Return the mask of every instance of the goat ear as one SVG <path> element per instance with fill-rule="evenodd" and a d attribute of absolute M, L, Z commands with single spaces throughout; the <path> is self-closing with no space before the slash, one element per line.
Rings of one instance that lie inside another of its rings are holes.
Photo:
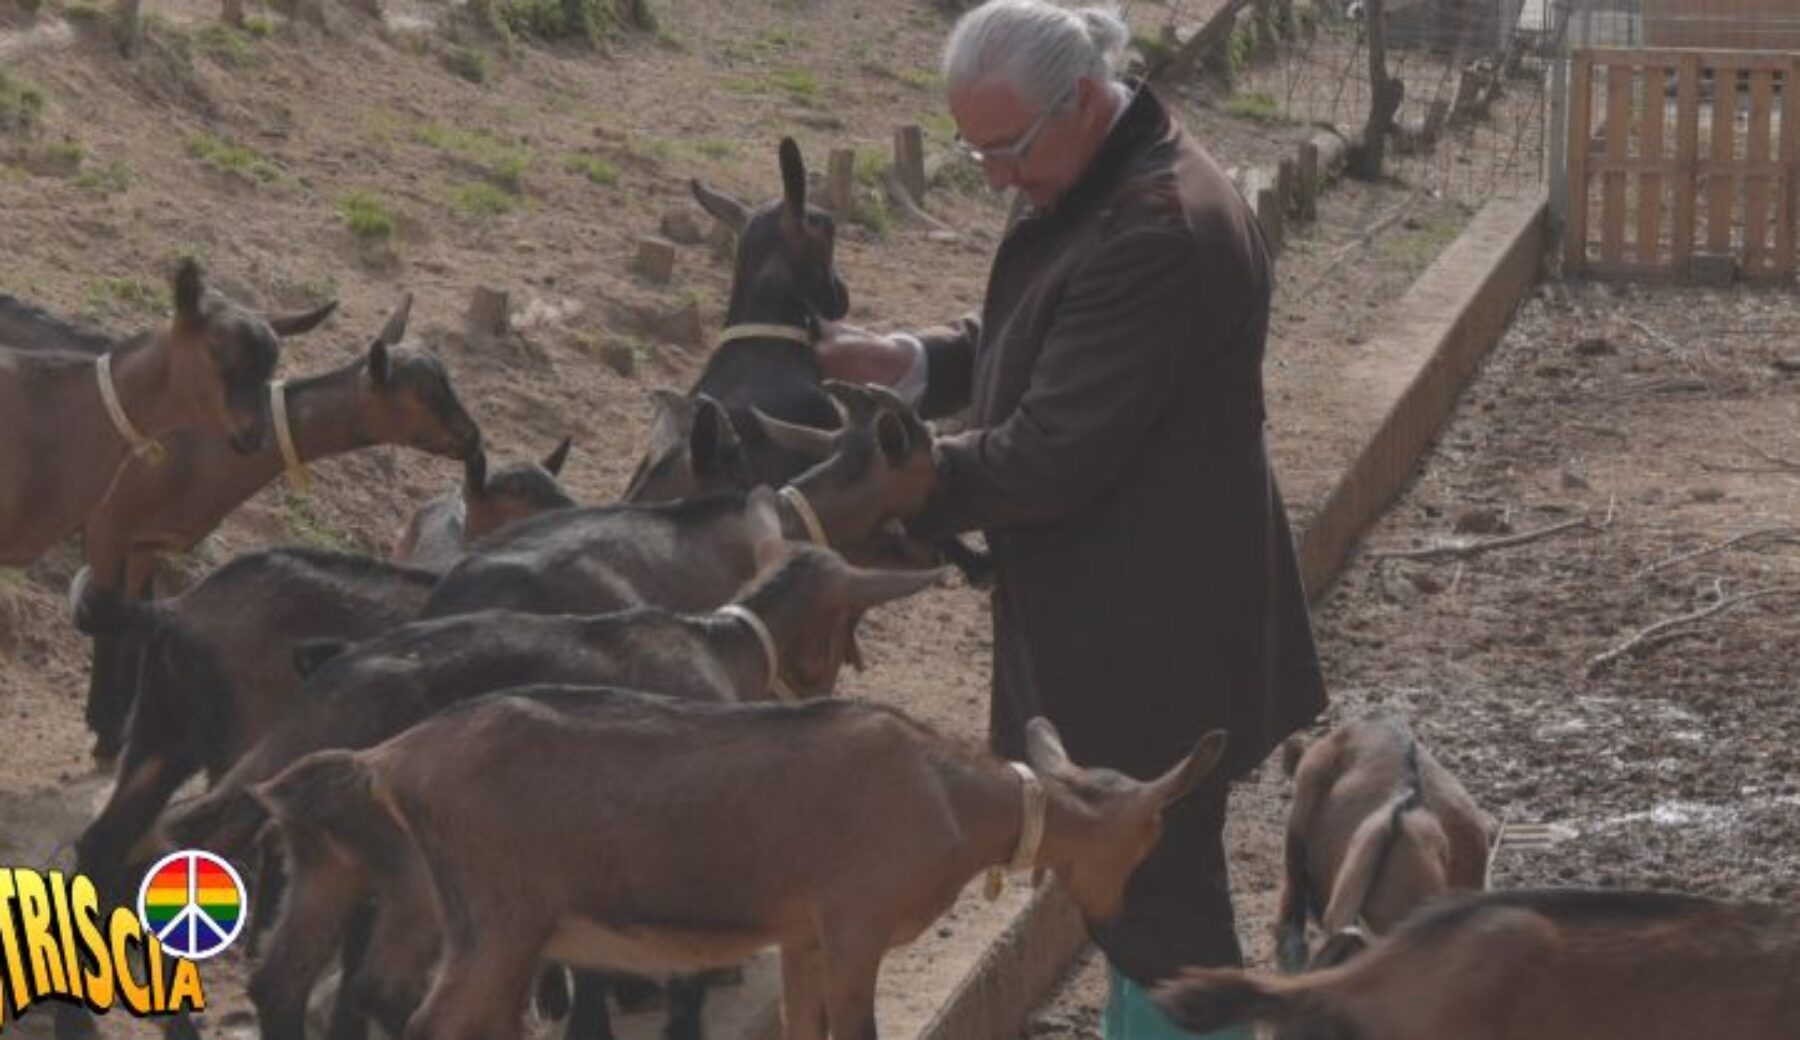
<path fill-rule="evenodd" d="M 1027 763 L 1036 770 L 1047 775 L 1068 775 L 1076 769 L 1066 752 L 1054 725 L 1046 718 L 1038 715 L 1027 722 L 1026 729 L 1026 753 Z"/>
<path fill-rule="evenodd" d="M 388 345 L 379 339 L 370 346 L 367 357 L 367 366 L 370 376 L 377 387 L 385 388 L 390 385 L 392 377 L 392 361 Z"/>
<path fill-rule="evenodd" d="M 292 648 L 292 662 L 297 676 L 303 681 L 312 675 L 328 662 L 343 653 L 349 645 L 347 641 L 336 639 L 309 639 L 296 642 Z"/>
<path fill-rule="evenodd" d="M 178 318 L 195 321 L 199 318 L 204 290 L 202 274 L 198 264 L 191 256 L 181 260 L 173 277 L 173 298 Z"/>
<path fill-rule="evenodd" d="M 661 458 L 663 454 L 685 440 L 693 424 L 694 400 L 685 395 L 668 389 L 658 388 L 649 391 L 654 413 L 648 454 L 652 457 Z"/>
<path fill-rule="evenodd" d="M 410 292 L 404 295 L 400 303 L 388 318 L 377 337 L 377 342 L 392 346 L 396 346 L 403 342 L 408 324 L 414 297 Z"/>
<path fill-rule="evenodd" d="M 758 409 L 752 410 L 756 421 L 770 441 L 779 447 L 799 453 L 811 459 L 822 460 L 830 456 L 835 448 L 832 434 L 828 431 L 783 421 L 770 416 Z"/>
<path fill-rule="evenodd" d="M 1194 1033 L 1211 1033 L 1260 1020 L 1276 1021 L 1292 1013 L 1295 999 L 1284 980 L 1267 980 L 1239 969 L 1190 969 L 1174 979 L 1159 984 L 1151 992 L 1152 999 L 1171 1021 L 1186 1031 Z"/>
<path fill-rule="evenodd" d="M 913 439 L 903 420 L 892 411 L 882 411 L 876 419 L 874 431 L 877 443 L 889 464 L 895 467 L 902 467 L 911 455 L 913 448 Z"/>
<path fill-rule="evenodd" d="M 553 476 L 558 476 L 567 459 L 572 446 L 572 438 L 565 436 L 542 462 L 542 466 Z"/>
<path fill-rule="evenodd" d="M 805 213 L 807 184 L 805 168 L 798 145 L 792 137 L 783 137 L 778 150 L 786 205 L 795 217 L 803 218 Z"/>
<path fill-rule="evenodd" d="M 741 232 L 749 220 L 749 208 L 742 202 L 724 193 L 711 188 L 697 179 L 690 179 L 690 192 L 706 212 L 734 231 Z"/>
<path fill-rule="evenodd" d="M 274 316 L 267 319 L 270 327 L 278 337 L 285 338 L 305 333 L 322 324 L 337 308 L 337 301 L 333 300 L 311 310 L 291 314 Z"/>
<path fill-rule="evenodd" d="M 465 462 L 464 487 L 464 498 L 470 500 L 479 500 L 486 496 L 487 462 L 484 450 L 476 450 Z"/>
<path fill-rule="evenodd" d="M 699 396 L 695 399 L 690 439 L 690 455 L 695 473 L 715 473 L 726 467 L 736 446 L 735 432 L 724 409 L 711 397 Z"/>
<path fill-rule="evenodd" d="M 1189 794 L 1200 779 L 1210 773 L 1221 760 L 1227 744 L 1227 733 L 1222 730 L 1215 730 L 1206 734 L 1200 741 L 1193 752 L 1164 775 L 1149 784 L 1162 806 L 1166 806 Z"/>

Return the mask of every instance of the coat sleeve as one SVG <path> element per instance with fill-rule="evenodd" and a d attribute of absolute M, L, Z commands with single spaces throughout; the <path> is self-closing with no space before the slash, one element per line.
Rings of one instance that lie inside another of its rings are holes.
<path fill-rule="evenodd" d="M 976 349 L 980 341 L 981 325 L 979 315 L 969 314 L 949 324 L 914 333 L 924 346 L 927 362 L 926 388 L 919 405 L 920 414 L 927 418 L 938 418 L 954 414 L 968 406 L 970 400 Z"/>
<path fill-rule="evenodd" d="M 1130 231 L 1105 244 L 1070 280 L 1017 410 L 997 425 L 944 438 L 938 445 L 942 489 L 922 515 L 909 524 L 916 534 L 931 535 L 1049 522 L 1079 509 L 1104 489 L 1137 451 L 1170 398 L 1177 381 L 1199 371 L 1198 352 L 1222 350 L 1238 336 L 1256 296 L 1248 270 L 1231 260 L 1232 251 L 1167 228 Z"/>

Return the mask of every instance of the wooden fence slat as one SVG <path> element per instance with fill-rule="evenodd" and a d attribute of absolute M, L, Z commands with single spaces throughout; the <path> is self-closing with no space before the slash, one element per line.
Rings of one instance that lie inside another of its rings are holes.
<path fill-rule="evenodd" d="M 1572 71 L 1568 112 L 1568 138 L 1566 150 L 1568 165 L 1567 189 L 1569 193 L 1565 234 L 1565 271 L 1572 274 L 1585 266 L 1589 231 L 1588 214 L 1589 187 L 1587 173 L 1588 152 L 1590 146 L 1592 95 L 1592 58 L 1584 52 L 1576 55 Z"/>
<path fill-rule="evenodd" d="M 1606 156 L 1609 161 L 1621 161 L 1627 158 L 1632 121 L 1630 86 L 1635 70 L 1627 66 L 1614 65 L 1606 69 L 1607 116 L 1605 128 Z M 1601 259 L 1604 263 L 1615 264 L 1622 260 L 1627 207 L 1627 176 L 1621 172 L 1609 172 L 1602 177 Z"/>
<path fill-rule="evenodd" d="M 1725 253 L 1731 249 L 1732 214 L 1736 191 L 1736 178 L 1722 167 L 1715 172 L 1710 164 L 1718 160 L 1735 158 L 1737 93 L 1736 88 L 1736 65 L 1723 61 L 1713 65 L 1712 133 L 1708 156 L 1707 193 L 1707 248 L 1712 253 Z"/>
<path fill-rule="evenodd" d="M 1695 237 L 1696 199 L 1698 168 L 1698 134 L 1700 59 L 1695 53 L 1682 56 L 1678 63 L 1677 139 L 1673 211 L 1671 231 L 1671 263 L 1678 275 L 1685 276 L 1690 264 Z"/>
<path fill-rule="evenodd" d="M 1761 275 L 1767 262 L 1766 251 L 1771 180 L 1767 174 L 1747 172 L 1745 194 L 1744 269 L 1754 275 Z M 1753 165 L 1760 161 L 1767 161 L 1770 155 L 1771 115 L 1774 73 L 1759 68 L 1751 73 L 1751 101 L 1745 157 Z"/>
<path fill-rule="evenodd" d="M 1797 195 L 1800 191 L 1800 125 L 1800 96 L 1800 56 L 1791 57 L 1783 88 L 1779 156 L 1785 170 L 1777 177 L 1777 227 L 1772 275 L 1783 280 L 1791 279 L 1795 272 L 1797 203 Z"/>
<path fill-rule="evenodd" d="M 1644 68 L 1641 80 L 1641 126 L 1639 160 L 1651 165 L 1638 177 L 1637 198 L 1639 208 L 1635 256 L 1640 265 L 1654 265 L 1659 261 L 1663 210 L 1664 182 L 1661 172 L 1666 166 L 1663 131 L 1666 104 L 1664 94 L 1668 70 L 1665 66 L 1655 65 Z"/>
<path fill-rule="evenodd" d="M 1790 57 L 1783 52 L 1730 51 L 1676 48 L 1616 48 L 1596 47 L 1583 49 L 1595 64 L 1604 67 L 1618 64 L 1629 65 L 1656 65 L 1675 66 L 1691 56 L 1704 57 L 1708 68 L 1723 61 L 1729 63 L 1733 69 L 1760 69 L 1783 70 L 1788 68 Z"/>
<path fill-rule="evenodd" d="M 1621 160 L 1612 160 L 1602 156 L 1589 160 L 1588 171 L 1590 178 L 1610 172 L 1621 172 L 1634 175 L 1640 175 L 1652 172 L 1668 175 L 1674 167 L 1671 159 L 1667 157 L 1659 161 L 1640 156 L 1628 156 Z M 1717 168 L 1736 176 L 1760 176 L 1771 179 L 1777 177 L 1787 166 L 1787 162 L 1772 156 L 1756 161 L 1741 157 L 1716 164 L 1705 160 L 1700 165 L 1707 171 Z"/>

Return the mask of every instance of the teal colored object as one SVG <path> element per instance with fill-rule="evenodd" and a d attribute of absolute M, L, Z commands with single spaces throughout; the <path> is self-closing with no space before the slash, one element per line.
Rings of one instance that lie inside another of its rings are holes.
<path fill-rule="evenodd" d="M 1204 1034 L 1190 1033 L 1179 1028 L 1153 1003 L 1147 991 L 1108 964 L 1109 996 L 1103 1014 L 1103 1040 L 1254 1040 L 1254 1034 L 1248 1026 L 1239 1026 Z"/>

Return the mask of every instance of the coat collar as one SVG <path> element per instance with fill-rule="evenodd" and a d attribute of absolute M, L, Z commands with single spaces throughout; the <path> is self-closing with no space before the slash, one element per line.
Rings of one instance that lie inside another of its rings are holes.
<path fill-rule="evenodd" d="M 1047 210 L 1034 210 L 1022 197 L 1018 223 L 1045 221 L 1058 223 L 1071 219 L 1108 195 L 1125 172 L 1149 149 L 1167 138 L 1172 130 L 1172 123 L 1164 106 L 1147 84 L 1137 78 L 1124 81 L 1133 94 L 1123 114 L 1119 117 L 1082 175 Z"/>

